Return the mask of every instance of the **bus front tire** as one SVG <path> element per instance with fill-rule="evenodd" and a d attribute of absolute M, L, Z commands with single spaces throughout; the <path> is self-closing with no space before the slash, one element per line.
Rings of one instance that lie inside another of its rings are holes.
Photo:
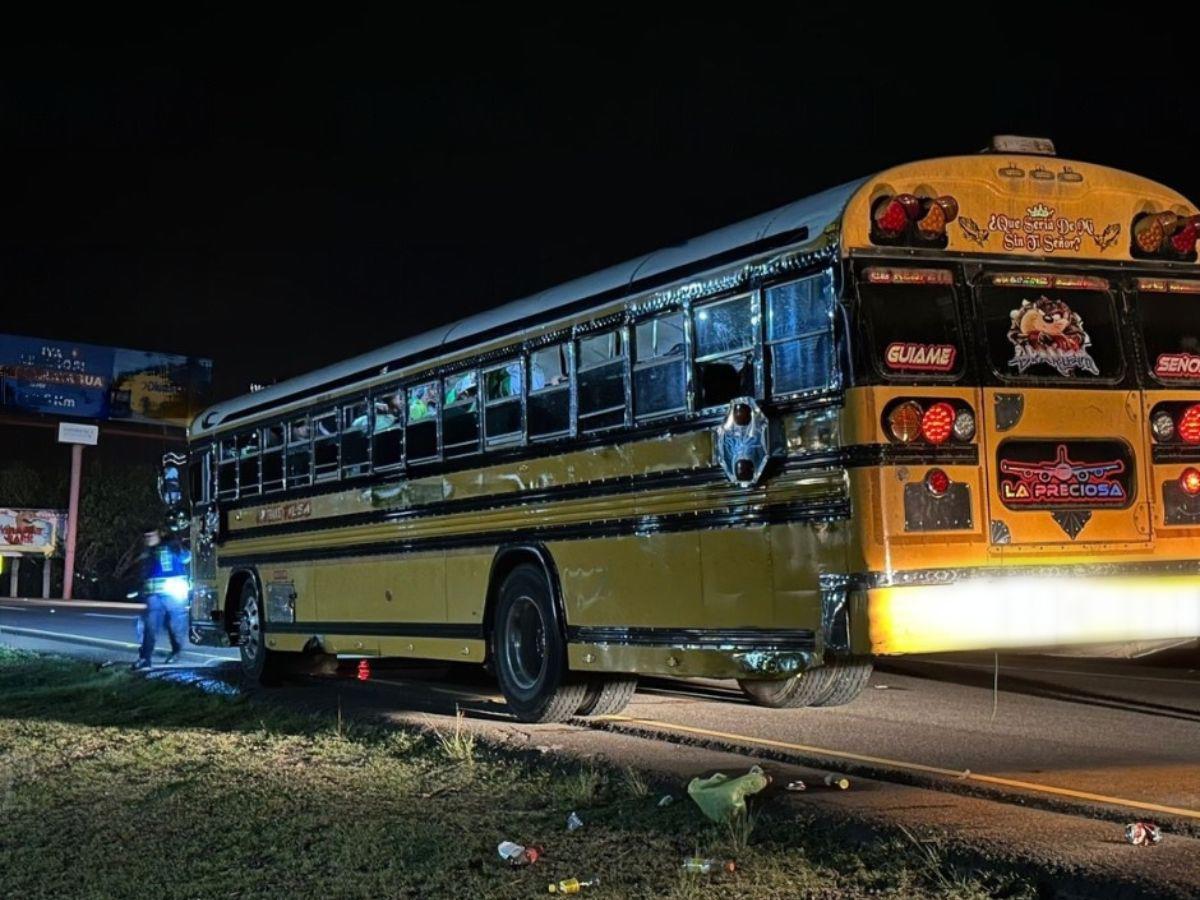
<path fill-rule="evenodd" d="M 498 594 L 492 639 L 492 654 L 500 687 L 509 707 L 520 721 L 534 723 L 553 723 L 567 721 L 582 707 L 586 696 L 587 682 L 571 675 L 568 668 L 567 650 L 554 605 L 550 586 L 542 569 L 532 564 L 522 564 L 513 569 L 503 581 Z"/>
<path fill-rule="evenodd" d="M 267 686 L 278 686 L 288 667 L 289 658 L 294 655 L 271 650 L 266 647 L 263 625 L 264 620 L 262 603 L 253 579 L 248 579 L 242 588 L 239 624 L 239 650 L 243 676 L 252 683 Z"/>
<path fill-rule="evenodd" d="M 627 707 L 636 692 L 637 682 L 636 677 L 611 676 L 598 675 L 592 677 L 587 681 L 585 697 L 577 712 L 578 716 L 602 716 L 619 714 Z"/>

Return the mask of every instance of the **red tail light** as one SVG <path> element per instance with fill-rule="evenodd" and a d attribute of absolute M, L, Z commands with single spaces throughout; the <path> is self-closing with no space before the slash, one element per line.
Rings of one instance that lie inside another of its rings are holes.
<path fill-rule="evenodd" d="M 1190 444 L 1200 443 L 1200 404 L 1194 404 L 1186 409 L 1180 417 L 1177 428 L 1177 432 L 1181 440 Z"/>
<path fill-rule="evenodd" d="M 924 413 L 921 419 L 921 434 L 928 443 L 935 445 L 939 445 L 947 441 L 951 435 L 956 415 L 954 407 L 949 403 L 942 400 L 930 406 Z M 1200 430 L 1200 421 L 1197 428 Z"/>
<path fill-rule="evenodd" d="M 1187 467 L 1181 474 L 1179 480 L 1179 484 L 1182 491 L 1190 496 L 1195 496 L 1200 493 L 1200 470 L 1193 467 Z"/>
<path fill-rule="evenodd" d="M 950 486 L 950 478 L 942 469 L 932 469 L 926 474 L 925 481 L 927 489 L 935 496 L 941 496 L 945 494 Z M 1197 472 L 1198 478 L 1200 478 L 1200 472 Z"/>
<path fill-rule="evenodd" d="M 356 678 L 360 681 L 367 681 L 370 677 L 370 666 L 367 659 L 360 659 L 357 666 Z"/>

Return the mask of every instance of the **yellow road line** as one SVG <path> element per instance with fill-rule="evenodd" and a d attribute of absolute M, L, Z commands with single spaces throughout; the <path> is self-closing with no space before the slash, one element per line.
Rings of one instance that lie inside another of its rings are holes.
<path fill-rule="evenodd" d="M 602 717 L 607 721 L 661 729 L 811 754 L 953 778 L 960 781 L 970 781 L 1125 807 L 1200 820 L 1200 811 L 1122 798 L 1048 785 L 912 762 L 732 733 L 723 732 L 657 720 L 643 719 L 621 716 Z"/>

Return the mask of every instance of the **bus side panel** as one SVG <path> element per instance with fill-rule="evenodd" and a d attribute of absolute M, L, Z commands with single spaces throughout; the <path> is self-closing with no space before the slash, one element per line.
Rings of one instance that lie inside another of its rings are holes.
<path fill-rule="evenodd" d="M 472 549 L 447 551 L 445 555 L 447 621 L 456 624 L 482 625 L 491 569 L 497 548 L 492 547 L 484 550 Z"/>
<path fill-rule="evenodd" d="M 840 534 L 832 534 L 829 526 L 796 523 L 787 525 L 716 529 L 692 532 L 551 543 L 547 546 L 557 565 L 570 626 L 646 627 L 719 630 L 728 628 L 815 629 L 819 622 L 818 572 L 840 570 L 845 556 Z"/>
<path fill-rule="evenodd" d="M 702 587 L 699 537 L 697 533 L 660 533 L 649 535 L 552 542 L 546 545 L 557 567 L 568 624 L 574 626 L 657 627 L 694 627 L 719 623 L 706 621 L 702 611 Z"/>
<path fill-rule="evenodd" d="M 444 554 L 439 550 L 379 560 L 335 561 L 314 564 L 314 579 L 319 617 L 322 622 L 442 623 L 446 621 L 446 579 Z"/>
<path fill-rule="evenodd" d="M 819 630 L 821 613 L 820 574 L 844 574 L 848 528 L 844 521 L 820 524 L 794 523 L 777 525 L 770 528 L 774 604 L 773 619 L 781 628 Z"/>

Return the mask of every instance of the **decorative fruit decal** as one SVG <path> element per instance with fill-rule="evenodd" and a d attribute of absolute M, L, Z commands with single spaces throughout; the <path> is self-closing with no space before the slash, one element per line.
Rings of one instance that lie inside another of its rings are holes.
<path fill-rule="evenodd" d="M 894 198 L 880 205 L 875 216 L 875 223 L 879 231 L 890 238 L 898 236 L 907 227 L 909 220 L 904 207 L 898 200 Z"/>
<path fill-rule="evenodd" d="M 958 213 L 958 204 L 955 198 L 947 195 L 938 197 L 919 197 L 910 193 L 903 193 L 890 197 L 885 197 L 878 201 L 873 214 L 875 238 L 891 243 L 907 235 L 918 238 L 923 243 L 941 241 L 945 239 L 946 226 L 956 218 Z"/>
<path fill-rule="evenodd" d="M 1153 215 L 1144 217 L 1138 221 L 1134 228 L 1134 236 L 1137 246 L 1143 253 L 1150 254 L 1156 253 L 1162 245 L 1165 235 L 1163 227 L 1158 217 Z"/>
<path fill-rule="evenodd" d="M 1171 242 L 1172 246 L 1177 253 L 1185 255 L 1194 251 L 1197 239 L 1200 235 L 1200 231 L 1195 222 L 1190 222 L 1173 236 L 1172 235 Z"/>
<path fill-rule="evenodd" d="M 1183 216 L 1171 211 L 1144 214 L 1137 219 L 1133 226 L 1134 256 L 1175 258 L 1181 256 L 1186 257 L 1195 254 L 1197 240 L 1200 236 L 1200 215 Z"/>
<path fill-rule="evenodd" d="M 924 238 L 936 238 L 944 233 L 946 224 L 946 216 L 941 207 L 936 203 L 931 203 L 928 211 L 923 218 L 918 221 L 918 230 Z"/>
<path fill-rule="evenodd" d="M 951 222 L 958 216 L 959 208 L 958 202 L 953 196 L 947 195 L 943 195 L 934 201 L 943 211 L 947 223 Z"/>

